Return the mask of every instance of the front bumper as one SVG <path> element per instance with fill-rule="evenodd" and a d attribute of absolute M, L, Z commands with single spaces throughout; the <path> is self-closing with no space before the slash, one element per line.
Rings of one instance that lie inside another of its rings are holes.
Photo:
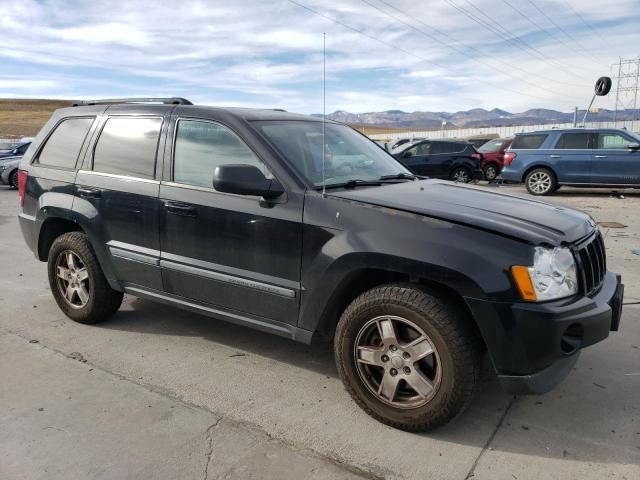
<path fill-rule="evenodd" d="M 608 272 L 598 292 L 592 297 L 578 297 L 543 303 L 518 303 L 492 302 L 468 298 L 467 302 L 479 326 L 503 388 L 511 393 L 544 393 L 550 390 L 567 376 L 576 361 L 581 349 L 606 339 L 611 331 L 616 331 L 619 327 L 624 289 L 619 275 Z"/>

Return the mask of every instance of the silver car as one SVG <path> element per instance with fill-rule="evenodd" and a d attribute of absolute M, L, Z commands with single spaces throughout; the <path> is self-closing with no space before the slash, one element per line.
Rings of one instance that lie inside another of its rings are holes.
<path fill-rule="evenodd" d="M 17 157 L 11 157 L 4 159 L 0 162 L 0 183 L 7 185 L 14 188 L 18 188 L 18 170 L 19 166 L 22 156 Z"/>

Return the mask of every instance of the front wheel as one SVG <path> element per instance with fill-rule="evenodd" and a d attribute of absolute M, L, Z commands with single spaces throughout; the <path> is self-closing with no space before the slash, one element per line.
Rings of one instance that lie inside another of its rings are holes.
<path fill-rule="evenodd" d="M 554 192 L 557 188 L 557 183 L 555 175 L 548 168 L 537 168 L 527 174 L 525 180 L 525 184 L 528 192 L 533 195 L 548 195 Z"/>
<path fill-rule="evenodd" d="M 117 311 L 121 304 L 123 297 L 123 293 L 111 289 L 104 275 L 89 241 L 86 235 L 80 232 L 70 232 L 60 236 L 54 241 L 48 256 L 48 272 L 50 287 L 57 303 L 60 308 L 69 318 L 80 323 L 91 324 L 104 320 Z"/>
<path fill-rule="evenodd" d="M 468 168 L 462 167 L 457 167 L 453 169 L 450 175 L 450 179 L 455 182 L 466 183 L 471 182 L 471 173 Z"/>
<path fill-rule="evenodd" d="M 469 404 L 479 384 L 481 344 L 462 308 L 411 284 L 390 284 L 372 289 L 355 299 L 342 315 L 337 327 L 335 339 L 336 364 L 341 378 L 351 396 L 369 415 L 390 426 L 409 431 L 427 431 L 449 422 Z"/>

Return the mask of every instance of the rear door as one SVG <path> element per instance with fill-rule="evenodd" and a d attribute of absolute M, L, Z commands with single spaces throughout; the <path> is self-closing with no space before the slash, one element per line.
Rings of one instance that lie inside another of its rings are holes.
<path fill-rule="evenodd" d="M 566 183 L 583 184 L 591 182 L 593 158 L 592 146 L 593 144 L 593 134 L 589 132 L 566 132 L 560 134 L 553 149 L 549 153 L 549 161 L 553 164 L 560 183 Z"/>
<path fill-rule="evenodd" d="M 77 189 L 74 211 L 91 226 L 90 230 L 95 239 L 94 244 L 105 245 L 106 253 L 111 259 L 118 281 L 124 286 L 141 286 L 162 291 L 162 282 L 159 264 L 160 247 L 159 240 L 159 182 L 156 178 L 156 167 L 158 152 L 163 142 L 161 138 L 167 110 L 163 107 L 156 106 L 153 110 L 142 107 L 138 113 L 105 115 L 97 130 L 92 148 L 87 153 L 83 166 L 76 179 Z"/>
<path fill-rule="evenodd" d="M 637 143 L 638 141 L 630 136 L 620 132 L 610 131 L 604 131 L 597 134 L 596 148 L 594 152 L 593 175 L 593 182 L 596 183 L 620 185 L 640 185 L 640 151 L 628 149 L 629 143 Z"/>

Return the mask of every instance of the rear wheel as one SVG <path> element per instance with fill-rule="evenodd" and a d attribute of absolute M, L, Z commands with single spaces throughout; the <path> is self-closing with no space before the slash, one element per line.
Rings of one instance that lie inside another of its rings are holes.
<path fill-rule="evenodd" d="M 450 179 L 455 182 L 466 183 L 471 182 L 471 173 L 469 169 L 465 167 L 457 167 L 452 170 L 450 175 Z"/>
<path fill-rule="evenodd" d="M 11 188 L 12 187 L 16 189 L 18 188 L 18 169 L 15 169 L 15 170 L 11 172 L 9 178 Z"/>
<path fill-rule="evenodd" d="M 533 170 L 526 175 L 525 182 L 526 187 L 529 193 L 533 195 L 547 195 L 554 192 L 557 188 L 557 183 L 556 178 L 552 171 L 546 168 L 538 168 Z"/>
<path fill-rule="evenodd" d="M 58 237 L 54 242 L 49 252 L 48 259 L 48 270 L 50 287 L 54 297 L 60 308 L 69 318 L 80 323 L 91 324 L 104 320 L 117 311 L 121 304 L 123 297 L 123 293 L 111 289 L 104 275 L 89 241 L 86 235 L 80 232 L 69 232 Z"/>
<path fill-rule="evenodd" d="M 490 164 L 486 166 L 485 167 L 483 171 L 485 180 L 486 180 L 490 182 L 494 180 L 495 180 L 499 173 L 499 170 L 496 164 Z"/>
<path fill-rule="evenodd" d="M 361 295 L 343 313 L 336 330 L 335 353 L 338 370 L 347 390 L 357 403 L 371 416 L 388 425 L 408 431 L 426 431 L 447 423 L 463 410 L 472 399 L 479 381 L 481 346 L 462 309 L 412 284 L 390 284 L 373 289 Z"/>

